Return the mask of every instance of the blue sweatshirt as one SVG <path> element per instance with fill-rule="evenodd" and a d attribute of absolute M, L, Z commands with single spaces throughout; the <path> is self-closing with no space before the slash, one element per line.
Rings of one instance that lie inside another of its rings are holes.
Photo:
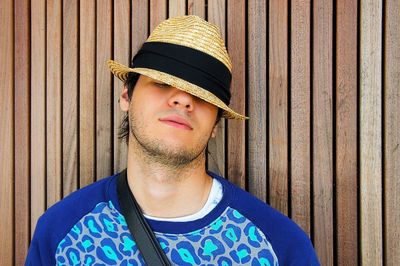
<path fill-rule="evenodd" d="M 223 197 L 216 207 L 204 217 L 194 221 L 182 222 L 159 221 L 147 219 L 168 258 L 175 265 L 320 265 L 312 245 L 307 235 L 291 220 L 260 200 L 226 180 L 212 173 L 208 173 L 221 183 L 223 188 Z M 39 219 L 28 253 L 26 265 L 144 265 L 143 259 L 130 233 L 125 220 L 120 211 L 116 186 L 117 174 L 96 182 L 71 194 L 47 210 Z"/>

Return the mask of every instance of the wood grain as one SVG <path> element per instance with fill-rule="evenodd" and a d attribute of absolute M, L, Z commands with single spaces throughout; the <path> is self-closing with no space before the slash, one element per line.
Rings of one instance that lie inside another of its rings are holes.
<path fill-rule="evenodd" d="M 311 159 L 310 130 L 311 126 L 310 107 L 310 11 L 310 1 L 294 0 L 291 4 L 291 64 L 290 68 L 291 74 L 291 87 L 290 92 L 291 104 L 290 108 L 291 116 L 291 123 L 290 127 L 291 131 L 291 154 L 290 158 L 291 164 L 291 216 L 306 232 L 310 234 L 310 210 L 311 206 L 310 199 L 310 177 L 311 173 L 310 164 Z"/>
<path fill-rule="evenodd" d="M 233 1 L 228 3 L 227 26 L 229 32 L 227 41 L 229 54 L 232 60 L 233 70 L 232 68 L 231 99 L 230 107 L 238 113 L 245 114 L 246 85 L 245 56 L 246 47 L 245 38 L 245 12 L 246 10 L 244 1 Z M 228 164 L 227 175 L 230 180 L 237 185 L 245 189 L 246 182 L 245 159 L 245 122 L 238 120 L 230 120 L 228 123 L 228 137 L 227 158 Z"/>
<path fill-rule="evenodd" d="M 272 206 L 288 216 L 288 138 L 289 134 L 288 129 L 288 2 L 279 0 L 270 1 L 269 10 L 269 81 L 269 107 L 268 111 L 269 117 L 269 153 L 268 151 L 269 167 L 268 171 L 269 177 L 269 202 Z"/>
<path fill-rule="evenodd" d="M 46 205 L 46 151 L 45 147 L 46 143 L 46 58 L 45 43 L 46 45 L 45 30 L 46 26 L 45 21 L 46 17 L 45 12 L 46 5 L 44 0 L 33 0 L 31 3 L 31 62 L 34 62 L 35 67 L 31 69 L 31 147 L 30 161 L 31 167 L 31 235 L 33 235 L 36 224 L 39 217 L 44 212 Z"/>
<path fill-rule="evenodd" d="M 165 0 L 150 0 L 150 32 L 153 31 L 156 26 L 161 22 L 167 18 L 167 1 Z"/>
<path fill-rule="evenodd" d="M 226 171 L 225 162 L 226 144 L 225 146 L 226 123 L 226 119 L 221 119 L 217 126 L 217 132 L 215 138 L 210 139 L 208 146 L 208 153 L 207 166 L 209 170 L 225 177 L 227 173 Z M 226 43 L 226 19 L 225 12 L 226 8 L 225 1 L 221 0 L 208 0 L 208 21 L 218 26 L 221 32 L 222 38 Z"/>
<path fill-rule="evenodd" d="M 0 172 L 1 176 L 0 181 L 0 226 L 2 229 L 0 232 L 0 241 L 1 245 L 0 252 L 0 261 L 5 265 L 12 265 L 14 262 L 14 221 L 13 217 L 14 199 L 13 187 L 14 177 L 14 123 L 13 119 L 14 101 L 14 85 L 13 81 L 14 69 L 13 53 L 14 54 L 13 44 L 10 40 L 14 39 L 13 20 L 14 16 L 13 11 L 13 1 L 0 1 L 0 32 L 2 37 L 0 39 L 0 64 L 4 67 L 0 73 L 0 121 L 2 126 L 0 128 Z"/>
<path fill-rule="evenodd" d="M 87 1 L 80 1 L 80 22 L 79 31 L 80 35 L 79 42 L 80 51 L 79 76 L 79 104 L 80 108 L 79 119 L 79 165 L 80 187 L 86 186 L 94 181 L 95 177 L 95 98 L 96 87 L 95 89 L 96 73 L 96 68 L 95 63 L 96 57 L 95 53 L 96 49 L 96 43 L 95 36 L 96 32 L 95 25 L 95 0 L 89 0 Z"/>
<path fill-rule="evenodd" d="M 14 47 L 14 63 L 16 67 L 14 75 L 14 118 L 15 158 L 15 178 L 14 209 L 15 211 L 14 218 L 16 222 L 14 228 L 15 250 L 22 250 L 15 253 L 15 259 L 14 263 L 17 265 L 23 265 L 26 255 L 30 238 L 30 219 L 29 215 L 30 207 L 29 195 L 30 165 L 30 78 L 30 52 L 28 44 L 30 40 L 29 2 L 25 0 L 21 1 L 16 1 L 15 4 L 18 8 L 14 9 L 14 32 L 15 36 Z M 2 127 L 8 127 L 2 123 Z"/>
<path fill-rule="evenodd" d="M 108 0 L 106 1 L 97 1 L 96 22 L 96 99 L 96 179 L 99 179 L 108 176 L 112 174 L 112 151 L 113 130 L 112 123 L 112 108 L 113 104 L 112 91 L 112 75 L 107 66 L 106 61 L 112 58 L 112 1 Z"/>
<path fill-rule="evenodd" d="M 267 137 L 267 107 L 266 103 L 267 99 L 267 56 L 266 52 L 267 40 L 266 3 L 261 1 L 249 1 L 248 6 L 248 74 L 248 80 L 249 84 L 248 91 L 249 114 L 250 118 L 249 122 L 248 139 L 248 149 L 249 187 L 249 191 L 263 201 L 267 200 Z"/>
<path fill-rule="evenodd" d="M 77 0 L 70 0 L 68 1 L 63 1 L 63 47 L 62 51 L 63 55 L 62 78 L 63 98 L 62 111 L 63 117 L 62 121 L 63 147 L 62 151 L 63 163 L 63 171 L 62 175 L 63 185 L 63 197 L 76 190 L 78 186 L 78 136 L 78 94 L 79 80 L 78 65 L 79 61 L 78 56 L 79 47 L 78 38 L 79 34 L 78 27 L 78 18 L 79 6 Z"/>
<path fill-rule="evenodd" d="M 313 7 L 313 74 L 312 72 L 313 85 L 312 89 L 313 93 L 313 129 L 313 148 L 312 152 L 313 170 L 313 196 L 314 212 L 313 216 L 314 224 L 314 245 L 322 265 L 334 265 L 333 220 L 333 129 L 333 85 L 333 79 L 332 75 L 333 71 L 333 5 L 332 1 L 315 1 Z"/>
<path fill-rule="evenodd" d="M 130 51 L 131 47 L 130 40 L 130 12 L 129 1 L 119 1 L 114 3 L 114 59 L 122 64 L 129 65 L 130 59 Z M 113 101 L 114 109 L 114 131 L 113 135 L 114 139 L 114 173 L 126 168 L 127 152 L 127 146 L 125 142 L 118 139 L 118 132 L 123 116 L 118 103 L 118 99 L 122 90 L 123 86 L 122 82 L 117 78 L 113 76 L 114 88 L 114 97 Z"/>
<path fill-rule="evenodd" d="M 146 38 L 150 30 L 167 17 L 186 12 L 204 17 L 220 27 L 234 62 L 234 71 L 232 107 L 243 114 L 246 110 L 251 118 L 248 122 L 224 121 L 219 122 L 217 137 L 209 142 L 208 168 L 225 176 L 293 218 L 312 236 L 322 265 L 397 265 L 400 260 L 399 246 L 400 144 L 399 111 L 400 62 L 399 41 L 400 7 L 398 1 L 349 0 L 332 2 L 303 0 L 285 1 L 247 1 L 203 0 L 173 1 L 159 0 L 137 1 L 84 1 L 0 0 L 0 61 L 3 66 L 0 76 L 0 170 L 0 227 L 9 229 L 0 232 L 0 259 L 3 265 L 24 264 L 30 236 L 34 231 L 37 219 L 49 205 L 78 188 L 95 180 L 126 167 L 126 145 L 116 140 L 121 113 L 117 102 L 122 86 L 120 81 L 113 78 L 103 62 L 112 57 L 127 65 Z M 359 96 L 357 90 L 358 76 L 360 87 Z"/>
<path fill-rule="evenodd" d="M 350 1 L 338 1 L 336 8 L 336 73 L 336 104 L 335 108 L 336 122 L 336 136 L 335 136 L 336 146 L 336 225 L 337 259 L 337 265 L 358 265 L 358 233 L 357 222 L 358 218 L 357 187 L 357 108 L 357 46 L 357 0 Z"/>
<path fill-rule="evenodd" d="M 47 16 L 46 21 L 47 25 L 46 42 L 46 111 L 46 152 L 47 158 L 46 162 L 47 190 L 47 208 L 60 200 L 61 196 L 62 172 L 62 123 L 61 119 L 62 101 L 62 78 L 61 74 L 62 60 L 62 40 L 61 31 L 62 27 L 61 16 L 61 2 L 56 0 L 47 1 L 46 14 Z"/>
<path fill-rule="evenodd" d="M 400 209 L 399 205 L 400 199 L 400 111 L 400 50 L 399 46 L 400 34 L 400 1 L 388 0 L 385 5 L 385 32 L 384 39 L 385 43 L 384 60 L 385 64 L 384 81 L 385 86 L 384 91 L 384 137 L 385 141 L 384 145 L 384 207 L 384 222 L 385 248 L 384 252 L 386 265 L 397 265 L 400 260 L 400 230 L 399 226 L 400 222 Z"/>
<path fill-rule="evenodd" d="M 147 38 L 149 34 L 148 23 L 149 18 L 148 15 L 148 6 L 146 2 L 142 1 L 132 1 L 132 24 L 131 28 L 132 36 L 132 57 L 135 55 Z"/>
<path fill-rule="evenodd" d="M 196 15 L 200 17 L 205 18 L 205 12 L 206 8 L 205 5 L 205 0 L 188 0 L 188 14 L 191 15 Z"/>
<path fill-rule="evenodd" d="M 382 3 L 378 1 L 367 0 L 361 3 L 360 40 L 360 139 L 360 186 L 361 192 L 360 196 L 361 204 L 361 263 L 364 265 L 382 265 L 382 201 L 382 101 L 382 26 Z"/>
<path fill-rule="evenodd" d="M 169 2 L 169 6 L 168 11 L 169 9 L 168 16 L 169 17 L 171 17 L 182 16 L 186 14 L 186 0 L 170 0 Z"/>

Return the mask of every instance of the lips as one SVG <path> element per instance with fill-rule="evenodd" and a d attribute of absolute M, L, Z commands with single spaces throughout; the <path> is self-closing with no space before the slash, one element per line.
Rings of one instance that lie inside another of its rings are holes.
<path fill-rule="evenodd" d="M 169 116 L 162 118 L 159 119 L 160 122 L 167 124 L 174 127 L 189 130 L 193 130 L 193 129 L 189 122 L 187 121 L 183 118 L 179 116 L 175 115 L 170 115 L 172 116 Z"/>

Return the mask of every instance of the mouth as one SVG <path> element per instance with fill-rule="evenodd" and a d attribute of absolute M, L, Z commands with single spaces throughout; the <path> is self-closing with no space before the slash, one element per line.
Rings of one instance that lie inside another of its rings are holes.
<path fill-rule="evenodd" d="M 162 118 L 160 118 L 159 121 L 163 123 L 171 126 L 177 128 L 187 130 L 193 130 L 193 129 L 189 122 L 188 122 L 183 118 L 179 116 L 175 115 L 171 115 L 173 116 L 169 116 Z"/>

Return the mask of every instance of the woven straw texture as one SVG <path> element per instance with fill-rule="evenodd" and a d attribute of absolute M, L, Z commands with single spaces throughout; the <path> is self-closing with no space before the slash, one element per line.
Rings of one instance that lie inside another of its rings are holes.
<path fill-rule="evenodd" d="M 186 16 L 171 18 L 159 24 L 149 37 L 146 42 L 162 42 L 175 44 L 184 46 L 199 50 L 212 56 L 220 61 L 231 71 L 232 64 L 223 41 L 220 35 L 218 27 L 206 21 L 199 17 L 191 15 L 192 16 Z M 222 117 L 229 119 L 236 119 L 243 120 L 249 118 L 242 115 L 229 108 L 225 103 L 212 93 L 196 85 L 169 74 L 155 70 L 146 68 L 131 68 L 110 59 L 107 63 L 112 73 L 122 81 L 125 82 L 130 72 L 138 73 L 144 75 L 172 86 L 191 94 L 224 110 Z"/>
<path fill-rule="evenodd" d="M 229 70 L 231 73 L 232 69 L 232 64 L 223 41 L 218 26 L 208 22 L 197 16 L 192 15 L 190 16 L 176 17 L 164 21 L 157 26 L 148 38 L 146 42 L 165 42 L 184 46 L 201 51 L 208 54 L 222 62 Z"/>

